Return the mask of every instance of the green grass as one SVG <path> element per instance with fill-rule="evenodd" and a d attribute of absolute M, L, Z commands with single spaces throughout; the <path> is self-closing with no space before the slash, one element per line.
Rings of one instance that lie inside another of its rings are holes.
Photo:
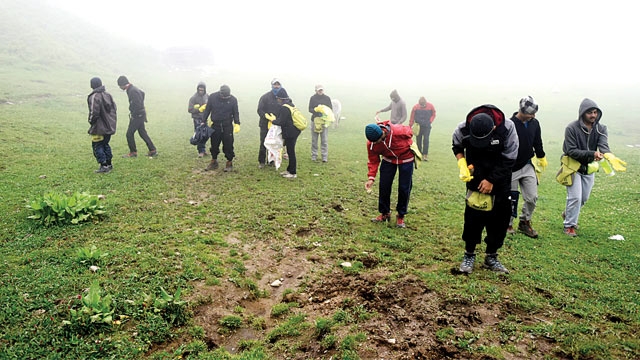
<path fill-rule="evenodd" d="M 163 358 L 188 355 L 204 359 L 259 359 L 296 357 L 318 348 L 335 358 L 367 358 L 379 344 L 370 324 L 383 322 L 400 305 L 374 300 L 396 284 L 415 278 L 414 287 L 430 294 L 438 306 L 415 322 L 434 325 L 430 340 L 455 351 L 461 357 L 528 358 L 517 341 L 535 338 L 527 346 L 530 355 L 552 358 L 640 358 L 640 275 L 637 213 L 640 200 L 640 155 L 637 147 L 640 131 L 633 116 L 640 110 L 633 96 L 638 89 L 585 88 L 554 93 L 544 88 L 438 88 L 432 84 L 406 84 L 401 93 L 410 104 L 426 91 L 439 112 L 431 136 L 430 160 L 416 171 L 405 231 L 369 222 L 377 213 L 377 197 L 365 194 L 366 156 L 363 127 L 388 100 L 388 89 L 334 83 L 328 93 L 342 101 L 346 118 L 340 131 L 329 131 L 329 163 L 312 163 L 309 156 L 310 136 L 307 130 L 298 141 L 299 167 L 296 182 L 283 179 L 272 169 L 257 169 L 258 135 L 256 105 L 270 74 L 257 79 L 229 73 L 208 77 L 210 91 L 225 80 L 239 100 L 242 130 L 236 137 L 235 173 L 204 172 L 208 159 L 197 159 L 195 147 L 187 143 L 193 128 L 185 108 L 201 73 L 146 73 L 135 63 L 126 74 L 147 92 L 148 130 L 160 153 L 158 158 L 123 159 L 127 121 L 126 95 L 114 86 L 118 73 L 109 64 L 99 67 L 119 107 L 118 133 L 113 137 L 114 171 L 108 174 L 93 174 L 97 167 L 86 130 L 86 96 L 95 68 L 70 49 L 75 67 L 63 66 L 64 59 L 39 57 L 30 62 L 4 48 L 0 87 L 0 288 L 0 358 Z M 491 101 L 510 114 L 523 92 L 532 94 L 540 104 L 544 144 L 551 167 L 543 175 L 533 224 L 541 237 L 536 241 L 521 235 L 509 236 L 500 252 L 502 261 L 512 272 L 506 277 L 478 269 L 469 277 L 452 275 L 462 258 L 463 184 L 459 181 L 450 145 L 452 129 L 473 106 Z M 564 125 L 575 118 L 579 102 L 586 95 L 602 106 L 614 153 L 629 163 L 628 171 L 609 178 L 598 172 L 592 197 L 581 212 L 579 238 L 569 239 L 562 234 L 561 214 L 566 191 L 552 179 L 560 156 Z M 348 293 L 340 304 L 327 305 L 323 313 L 276 296 L 277 290 L 260 285 L 267 270 L 249 266 L 261 260 L 253 251 L 259 244 L 275 252 L 277 262 L 287 260 L 292 248 L 304 255 L 317 254 L 329 270 L 319 266 L 306 274 L 300 286 L 285 294 L 317 290 L 332 280 L 370 285 L 368 294 Z M 69 195 L 78 192 L 104 196 L 105 216 L 85 224 L 44 227 L 29 218 L 27 203 L 52 191 Z M 93 283 L 112 299 L 113 325 L 86 330 L 63 326 Z M 210 305 L 227 311 L 213 320 L 232 334 L 252 331 L 252 337 L 232 344 L 239 352 L 209 346 L 203 324 L 196 323 L 197 310 Z M 462 308 L 496 311 L 495 325 L 466 327 L 455 321 Z M 298 106 L 304 108 L 314 81 L 301 77 L 287 81 L 287 89 Z M 242 302 L 217 303 L 197 285 L 202 284 L 222 292 L 228 284 L 242 294 Z M 190 299 L 185 308 L 152 306 L 149 299 L 162 298 L 163 292 Z M 252 314 L 250 304 L 273 301 L 264 314 Z M 614 234 L 623 234 L 625 241 L 608 240 Z M 341 269 L 342 261 L 352 262 L 353 269 Z M 438 316 L 446 321 L 427 323 Z"/>

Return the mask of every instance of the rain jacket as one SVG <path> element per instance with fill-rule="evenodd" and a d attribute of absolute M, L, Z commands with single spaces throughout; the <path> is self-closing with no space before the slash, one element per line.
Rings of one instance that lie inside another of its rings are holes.
<path fill-rule="evenodd" d="M 428 101 L 424 107 L 419 104 L 414 105 L 411 112 L 409 126 L 413 126 L 415 122 L 422 126 L 431 127 L 431 124 L 434 120 L 436 115 L 436 111 L 433 105 Z"/>
<path fill-rule="evenodd" d="M 90 126 L 88 133 L 92 135 L 112 135 L 116 133 L 117 115 L 117 107 L 111 95 L 105 91 L 105 86 L 100 86 L 92 91 L 88 96 L 87 100 L 89 111 L 88 121 Z"/>
<path fill-rule="evenodd" d="M 607 127 L 600 123 L 602 112 L 595 102 L 586 97 L 581 103 L 579 107 L 579 114 L 578 119 L 568 124 L 565 130 L 565 134 L 563 146 L 563 153 L 576 160 L 582 165 L 579 172 L 587 175 L 587 165 L 595 160 L 595 151 L 597 150 L 603 153 L 607 153 L 611 152 L 608 144 L 608 136 Z M 597 119 L 590 130 L 585 126 L 582 119 L 584 114 L 589 110 L 594 108 L 598 111 Z"/>
<path fill-rule="evenodd" d="M 128 96 L 129 102 L 129 109 L 131 118 L 139 118 L 144 117 L 146 123 L 146 112 L 144 103 L 145 97 L 145 92 L 131 84 L 126 90 Z"/>
<path fill-rule="evenodd" d="M 196 93 L 190 98 L 188 105 L 188 111 L 191 115 L 193 119 L 202 119 L 203 113 L 197 108 L 193 108 L 196 104 L 200 106 L 207 104 L 208 96 L 206 92 L 206 84 L 203 82 L 199 82 L 196 89 Z M 205 91 L 203 96 L 198 93 L 198 88 L 203 87 Z"/>
<path fill-rule="evenodd" d="M 402 164 L 414 161 L 414 155 L 410 148 L 413 142 L 412 138 L 413 134 L 411 127 L 398 124 L 393 124 L 388 120 L 377 124 L 387 129 L 387 134 L 385 138 L 382 142 L 375 144 L 367 140 L 368 160 L 368 179 L 375 179 L 380 164 L 382 160 L 395 164 Z"/>

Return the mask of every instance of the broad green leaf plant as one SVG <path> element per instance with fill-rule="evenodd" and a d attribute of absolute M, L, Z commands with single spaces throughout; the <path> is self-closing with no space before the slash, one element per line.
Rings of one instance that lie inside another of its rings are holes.
<path fill-rule="evenodd" d="M 53 192 L 49 192 L 38 198 L 30 202 L 25 206 L 32 214 L 27 218 L 39 221 L 43 225 L 47 227 L 57 225 L 76 224 L 96 218 L 105 213 L 104 208 L 98 196 L 85 193 L 76 192 L 71 196 Z"/>

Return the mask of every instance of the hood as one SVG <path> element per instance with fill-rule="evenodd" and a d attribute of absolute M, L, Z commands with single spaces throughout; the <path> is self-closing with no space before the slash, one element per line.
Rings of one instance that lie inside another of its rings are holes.
<path fill-rule="evenodd" d="M 578 119 L 580 120 L 587 111 L 594 108 L 597 109 L 598 113 L 597 119 L 596 119 L 595 123 L 599 122 L 602 116 L 602 112 L 601 110 L 593 100 L 586 98 L 584 99 L 583 99 L 579 107 L 579 114 Z"/>
<path fill-rule="evenodd" d="M 196 92 L 197 92 L 199 88 L 204 88 L 206 94 L 207 91 L 206 88 L 206 84 L 202 81 L 197 84 Z"/>
<path fill-rule="evenodd" d="M 500 109 L 493 105 L 489 104 L 485 104 L 477 107 L 471 110 L 468 114 L 466 118 L 466 123 L 468 126 L 473 116 L 474 116 L 480 113 L 484 113 L 490 116 L 494 121 L 495 126 L 499 127 L 503 125 L 505 120 L 505 115 Z"/>

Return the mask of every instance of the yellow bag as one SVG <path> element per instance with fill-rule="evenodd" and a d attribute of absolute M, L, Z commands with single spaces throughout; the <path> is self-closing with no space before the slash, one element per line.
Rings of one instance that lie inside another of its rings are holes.
<path fill-rule="evenodd" d="M 414 155 L 414 165 L 415 169 L 418 169 L 419 165 L 423 158 L 422 159 L 422 154 L 420 150 L 419 150 L 416 142 L 412 142 L 410 149 Z"/>
<path fill-rule="evenodd" d="M 484 211 L 490 211 L 493 209 L 494 197 L 493 195 L 480 193 L 481 192 L 475 191 L 467 190 L 466 199 L 466 204 L 470 207 L 477 210 Z"/>
<path fill-rule="evenodd" d="M 566 186 L 571 186 L 573 182 L 573 174 L 579 170 L 581 165 L 580 162 L 564 154 L 561 159 L 561 167 L 558 171 L 556 175 L 556 179 L 559 184 Z"/>
<path fill-rule="evenodd" d="M 104 140 L 104 136 L 102 135 L 91 135 L 92 137 L 92 142 L 99 142 Z"/>

